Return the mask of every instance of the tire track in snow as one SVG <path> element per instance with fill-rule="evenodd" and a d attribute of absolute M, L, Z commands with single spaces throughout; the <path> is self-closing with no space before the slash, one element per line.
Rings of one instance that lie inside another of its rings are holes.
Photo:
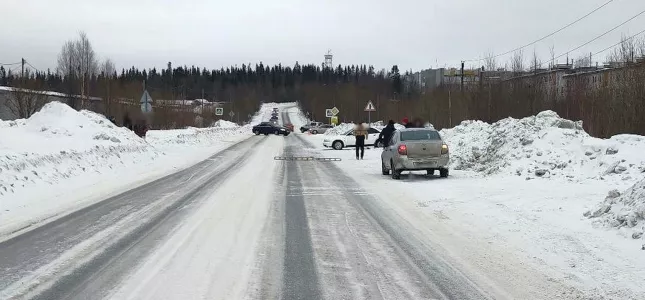
<path fill-rule="evenodd" d="M 154 242 L 168 232 L 179 219 L 177 215 L 197 198 L 204 189 L 212 188 L 230 172 L 243 163 L 255 146 L 265 140 L 251 138 L 219 152 L 201 163 L 187 169 L 97 203 L 13 238 L 0 243 L 0 277 L 9 279 L 0 286 L 2 297 L 23 297 L 43 299 L 71 298 L 84 290 L 96 291 L 113 282 L 122 275 L 152 248 Z M 167 205 L 163 205 L 151 215 L 137 219 L 130 228 L 124 228 L 120 235 L 116 233 L 94 243 L 105 243 L 104 247 L 87 253 L 78 253 L 74 259 L 67 258 L 58 265 L 52 265 L 82 242 L 90 240 L 117 222 L 151 205 L 167 201 Z M 105 267 L 115 263 L 115 258 L 127 261 L 125 253 L 130 253 L 129 263 L 121 265 L 119 269 Z M 140 242 L 149 246 L 138 252 L 129 251 Z M 163 198 L 176 191 L 184 192 L 173 199 Z M 143 243 L 144 239 L 149 236 L 154 237 Z M 193 182 L 187 183 L 186 178 L 192 178 Z M 26 275 L 31 281 L 23 280 Z M 63 265 L 66 269 L 58 269 Z M 174 217 L 173 222 L 168 221 Z"/>
<path fill-rule="evenodd" d="M 288 193 L 284 199 L 285 203 L 284 213 L 285 227 L 284 255 L 283 258 L 282 299 L 321 299 L 321 294 L 318 281 L 307 215 L 305 205 L 305 200 L 302 193 L 291 193 L 290 191 L 298 191 L 302 189 L 302 175 L 304 175 L 298 162 L 292 161 L 286 161 L 283 166 L 286 170 L 287 192 Z M 297 155 L 297 148 L 295 150 L 290 138 L 289 143 L 286 147 L 284 155 L 288 156 Z"/>
<path fill-rule="evenodd" d="M 486 292 L 443 257 L 439 256 L 426 242 L 419 240 L 410 224 L 380 206 L 378 201 L 367 193 L 356 192 L 357 183 L 343 172 L 336 164 L 324 163 L 315 163 L 319 175 L 317 186 L 324 186 L 341 191 L 328 196 L 324 202 L 319 199 L 304 202 L 314 204 L 307 208 L 312 218 L 309 222 L 315 222 L 315 216 L 327 215 L 327 219 L 323 219 L 312 226 L 312 233 L 316 235 L 317 226 L 323 227 L 328 223 L 339 222 L 335 215 L 343 211 L 348 212 L 346 226 L 337 225 L 333 228 L 328 228 L 326 234 L 342 236 L 342 229 L 357 233 L 354 242 L 363 255 L 370 258 L 366 269 L 380 284 L 378 290 L 384 294 L 384 298 L 401 297 L 407 299 L 494 299 L 495 297 Z M 351 271 L 348 279 L 337 279 L 328 274 L 326 279 L 333 282 L 323 282 L 325 295 L 329 294 L 346 298 L 363 299 L 342 291 L 334 291 L 333 284 L 340 285 L 352 281 Z M 332 242 L 323 238 L 317 243 L 314 237 L 314 247 L 317 256 L 320 256 L 320 244 L 324 250 Z M 352 245 L 344 240 L 336 241 L 336 250 L 326 250 L 340 252 Z M 336 273 L 338 265 L 344 265 L 351 269 L 355 268 L 338 257 L 332 269 Z M 301 147 L 314 148 L 309 142 L 296 135 Z M 363 284 L 369 276 L 353 279 Z M 325 263 L 324 257 L 317 257 L 318 266 Z M 353 287 L 344 285 L 345 290 Z M 314 213 L 309 209 L 319 209 Z M 353 255 L 345 255 L 346 260 Z"/>

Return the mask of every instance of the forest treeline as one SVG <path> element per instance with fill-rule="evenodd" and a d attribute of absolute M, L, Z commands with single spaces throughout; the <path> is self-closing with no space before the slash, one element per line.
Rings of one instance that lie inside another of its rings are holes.
<path fill-rule="evenodd" d="M 400 120 L 404 117 L 425 119 L 439 128 L 456 126 L 463 120 L 480 120 L 491 122 L 507 117 L 521 118 L 549 109 L 568 119 L 582 120 L 586 130 L 594 136 L 605 137 L 620 133 L 645 134 L 645 59 L 638 59 L 645 54 L 645 43 L 636 44 L 633 40 L 625 40 L 609 58 L 622 67 L 604 73 L 602 84 L 592 82 L 589 76 L 572 77 L 561 89 L 547 84 L 543 76 L 534 76 L 541 64 L 535 56 L 530 66 L 524 67 L 522 53 L 515 54 L 512 59 L 512 70 L 519 79 L 482 81 L 462 86 L 458 83 L 445 84 L 430 88 L 421 88 L 408 72 L 401 74 L 397 66 L 379 70 L 369 65 L 352 65 L 327 68 L 321 65 L 295 63 L 290 66 L 282 65 L 246 64 L 217 69 L 208 69 L 195 66 L 174 66 L 170 63 L 163 69 L 140 69 L 133 67 L 117 71 L 109 58 L 99 62 L 86 36 L 82 32 L 80 37 L 65 44 L 60 53 L 56 70 L 27 72 L 21 77 L 0 67 L 0 85 L 59 92 L 68 95 L 86 95 L 103 98 L 99 106 L 88 107 L 77 97 L 69 97 L 69 105 L 77 109 L 88 108 L 118 119 L 127 112 L 134 114 L 140 112 L 139 101 L 145 86 L 154 100 L 200 99 L 221 102 L 225 110 L 223 118 L 228 119 L 228 111 L 235 111 L 234 121 L 244 122 L 265 102 L 298 102 L 311 118 L 325 122 L 325 108 L 338 107 L 340 121 L 367 121 L 369 115 L 363 110 L 368 101 L 372 101 L 378 110 L 370 115 L 373 120 Z M 207 126 L 219 117 L 213 115 L 196 118 L 197 113 L 190 107 L 164 106 L 159 102 L 154 104 L 153 123 L 157 128 L 171 128 L 187 126 Z M 494 60 L 486 60 L 485 65 L 487 70 L 498 70 Z M 592 62 L 581 59 L 574 64 L 589 68 Z"/>

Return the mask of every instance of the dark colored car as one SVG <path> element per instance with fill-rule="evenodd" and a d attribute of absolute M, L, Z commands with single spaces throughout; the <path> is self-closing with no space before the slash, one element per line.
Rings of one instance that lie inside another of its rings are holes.
<path fill-rule="evenodd" d="M 262 122 L 252 128 L 252 132 L 257 135 L 262 134 L 267 135 L 271 134 L 282 135 L 286 136 L 289 135 L 290 131 L 286 128 L 278 126 L 268 122 Z"/>

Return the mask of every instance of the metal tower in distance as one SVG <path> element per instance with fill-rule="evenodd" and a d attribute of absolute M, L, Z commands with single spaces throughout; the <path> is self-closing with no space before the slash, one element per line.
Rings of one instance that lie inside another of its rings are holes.
<path fill-rule="evenodd" d="M 324 55 L 324 64 L 323 64 L 325 68 L 333 69 L 333 55 L 331 54 L 331 50 L 328 50 L 327 54 Z"/>

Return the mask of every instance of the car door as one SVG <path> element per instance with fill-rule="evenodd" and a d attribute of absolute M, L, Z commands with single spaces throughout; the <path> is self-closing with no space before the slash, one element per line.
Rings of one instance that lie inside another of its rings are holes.
<path fill-rule="evenodd" d="M 368 131 L 368 136 L 366 144 L 374 144 L 378 138 L 380 131 L 370 127 L 367 131 Z"/>
<path fill-rule="evenodd" d="M 390 140 L 389 144 L 384 148 L 384 152 L 382 154 L 382 158 L 385 164 L 385 165 L 389 166 L 389 169 L 391 169 L 390 161 L 392 160 L 394 152 L 392 151 L 397 151 L 396 146 L 398 138 L 398 132 L 395 132 Z"/>
<path fill-rule="evenodd" d="M 344 135 L 343 134 L 344 142 L 345 146 L 352 147 L 356 146 L 355 145 L 355 141 L 354 132 L 355 131 L 351 130 Z"/>

